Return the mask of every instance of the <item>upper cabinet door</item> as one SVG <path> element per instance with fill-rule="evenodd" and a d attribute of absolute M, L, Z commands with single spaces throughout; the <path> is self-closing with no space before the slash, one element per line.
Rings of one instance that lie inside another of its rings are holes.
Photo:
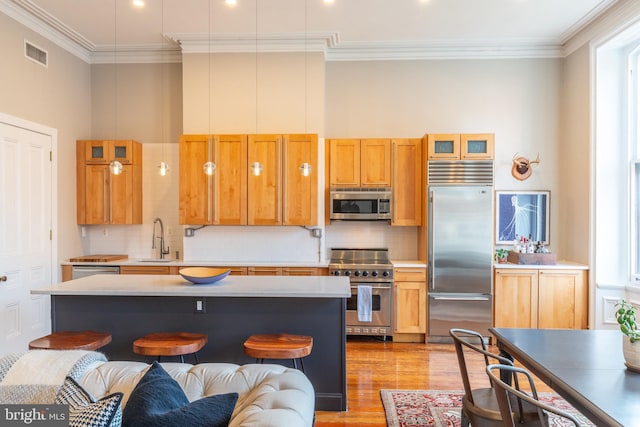
<path fill-rule="evenodd" d="M 133 140 L 91 140 L 84 142 L 85 148 L 85 156 L 84 160 L 86 164 L 108 164 L 112 161 L 118 161 L 123 164 L 133 164 L 134 155 L 133 154 Z"/>
<path fill-rule="evenodd" d="M 318 221 L 317 203 L 318 167 L 317 157 L 318 149 L 317 134 L 303 134 L 301 135 L 285 135 L 283 149 L 283 221 L 284 225 L 305 225 L 310 226 L 317 225 Z M 309 166 L 306 170 L 305 165 Z"/>
<path fill-rule="evenodd" d="M 214 160 L 217 166 L 214 177 L 214 223 L 224 225 L 247 225 L 247 135 L 214 135 Z"/>
<path fill-rule="evenodd" d="M 393 153 L 393 175 L 392 192 L 393 190 L 392 202 L 393 206 L 392 211 L 392 225 L 401 226 L 418 226 L 422 225 L 423 188 L 422 139 L 392 139 Z"/>
<path fill-rule="evenodd" d="M 214 176 L 205 174 L 203 168 L 206 161 L 213 161 L 213 142 L 210 135 L 182 135 L 180 139 L 179 154 L 179 224 L 198 225 L 213 224 L 213 182 Z"/>
<path fill-rule="evenodd" d="M 137 211 L 134 194 L 134 170 L 132 165 L 124 165 L 121 173 L 117 175 L 110 175 L 110 184 L 111 202 L 109 212 L 110 224 L 132 224 L 141 223 L 141 209 Z"/>
<path fill-rule="evenodd" d="M 361 186 L 380 187 L 391 187 L 391 144 L 390 139 L 361 139 L 360 182 Z"/>
<path fill-rule="evenodd" d="M 343 187 L 355 187 L 360 186 L 360 176 L 361 148 L 359 139 L 328 139 L 329 149 L 329 182 L 330 186 Z"/>
<path fill-rule="evenodd" d="M 489 160 L 494 158 L 494 134 L 461 134 L 461 160 Z"/>
<path fill-rule="evenodd" d="M 427 160 L 460 160 L 460 134 L 429 134 L 427 138 Z"/>
<path fill-rule="evenodd" d="M 248 140 L 248 225 L 282 225 L 281 206 L 282 199 L 281 192 L 282 177 L 281 173 L 282 135 L 249 135 Z"/>

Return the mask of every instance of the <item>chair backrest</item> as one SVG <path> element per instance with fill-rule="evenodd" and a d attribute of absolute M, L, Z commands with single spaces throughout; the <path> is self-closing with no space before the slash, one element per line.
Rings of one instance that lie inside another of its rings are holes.
<path fill-rule="evenodd" d="M 547 412 L 553 413 L 570 421 L 576 426 L 581 426 L 580 422 L 572 415 L 559 409 L 539 401 L 533 378 L 529 372 L 525 369 L 513 366 L 496 364 L 493 364 L 486 367 L 487 373 L 493 385 L 501 414 L 505 426 L 509 425 L 513 427 L 519 425 L 514 418 L 514 414 L 518 415 L 519 419 L 524 419 L 522 402 L 527 402 L 538 409 L 538 420 L 536 425 L 547 427 L 549 425 Z M 531 395 L 504 382 L 502 378 L 506 375 L 515 379 L 519 376 L 523 376 L 527 379 Z M 535 420 L 531 420 L 527 422 L 527 426 L 532 426 Z M 514 401 L 517 401 L 517 408 L 513 408 Z"/>
<path fill-rule="evenodd" d="M 471 331 L 466 329 L 450 329 L 449 334 L 453 339 L 453 343 L 456 349 L 456 354 L 458 357 L 458 364 L 462 378 L 462 383 L 464 386 L 464 393 L 468 400 L 473 404 L 473 396 L 471 393 L 471 383 L 469 380 L 469 373 L 467 367 L 466 353 L 464 349 L 467 348 L 482 355 L 484 359 L 485 366 L 490 366 L 490 360 L 507 365 L 514 364 L 507 358 L 494 354 L 487 350 L 487 346 L 481 334 L 475 331 Z M 479 345 L 472 343 L 476 341 Z"/>
<path fill-rule="evenodd" d="M 454 328 L 450 330 L 450 335 L 453 339 L 464 388 L 465 395 L 470 402 L 474 405 L 467 365 L 466 354 L 464 349 L 467 348 L 483 356 L 485 363 L 485 367 L 491 365 L 490 361 L 501 363 L 507 365 L 512 365 L 512 362 L 508 359 L 493 353 L 489 352 L 485 343 L 484 339 L 481 334 L 475 331 Z M 476 341 L 479 345 L 474 344 Z"/>

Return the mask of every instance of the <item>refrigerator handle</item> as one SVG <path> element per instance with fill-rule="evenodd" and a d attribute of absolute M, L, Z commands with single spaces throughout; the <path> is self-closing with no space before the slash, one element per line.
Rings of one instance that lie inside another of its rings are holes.
<path fill-rule="evenodd" d="M 428 264 L 427 268 L 428 278 L 428 289 L 435 290 L 434 275 L 434 259 L 435 257 L 433 251 L 434 247 L 433 242 L 434 207 L 433 206 L 435 202 L 433 197 L 434 193 L 431 189 L 428 194 L 428 228 L 427 232 L 428 246 Z"/>
<path fill-rule="evenodd" d="M 440 296 L 431 297 L 435 300 L 454 301 L 489 301 L 489 296 L 485 296 L 465 297 L 452 297 Z"/>

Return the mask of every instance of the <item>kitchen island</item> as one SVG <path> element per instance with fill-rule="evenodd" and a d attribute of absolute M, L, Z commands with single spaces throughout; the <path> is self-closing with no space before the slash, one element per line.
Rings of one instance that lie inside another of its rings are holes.
<path fill-rule="evenodd" d="M 349 279 L 344 277 L 318 276 L 307 277 L 289 276 L 229 276 L 219 282 L 203 285 L 195 285 L 176 275 L 95 275 L 65 282 L 46 288 L 31 290 L 33 294 L 51 294 L 52 331 L 95 330 L 112 333 L 112 342 L 101 349 L 110 360 L 130 360 L 151 361 L 132 352 L 132 341 L 151 332 L 185 331 L 208 334 L 208 343 L 199 353 L 199 361 L 206 362 L 254 363 L 253 359 L 244 354 L 242 342 L 251 335 L 282 332 L 312 336 L 314 340 L 313 351 L 305 360 L 305 372 L 313 384 L 316 392 L 316 410 L 346 410 L 345 321 L 345 301 L 350 295 Z"/>

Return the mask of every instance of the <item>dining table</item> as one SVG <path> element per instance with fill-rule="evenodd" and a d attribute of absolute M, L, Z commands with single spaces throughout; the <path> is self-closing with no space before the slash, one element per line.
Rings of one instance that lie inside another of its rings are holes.
<path fill-rule="evenodd" d="M 623 336 L 619 330 L 578 330 L 511 328 L 489 328 L 501 353 L 527 369 L 565 399 L 597 426 L 640 426 L 640 373 L 626 367 L 622 351 L 622 340 Z"/>

